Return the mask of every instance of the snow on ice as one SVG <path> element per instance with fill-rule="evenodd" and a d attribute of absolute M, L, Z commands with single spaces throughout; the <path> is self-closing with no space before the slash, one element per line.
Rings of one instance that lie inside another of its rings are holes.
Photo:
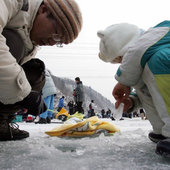
<path fill-rule="evenodd" d="M 30 132 L 30 137 L 24 140 L 16 141 L 0 142 L 0 170 L 70 170 L 117 170 L 170 170 L 170 161 L 168 158 L 164 158 L 155 154 L 155 150 L 156 144 L 152 142 L 147 138 L 148 134 L 152 129 L 150 124 L 148 120 L 142 120 L 139 118 L 128 119 L 128 118 L 124 120 L 120 121 L 113 121 L 114 125 L 120 128 L 121 132 L 117 133 L 113 136 L 104 136 L 102 133 L 99 137 L 91 138 L 88 137 L 84 138 L 78 138 L 78 139 L 51 137 L 47 136 L 44 132 L 50 130 L 59 125 L 54 123 L 48 124 L 19 123 L 21 129 L 26 130 Z"/>

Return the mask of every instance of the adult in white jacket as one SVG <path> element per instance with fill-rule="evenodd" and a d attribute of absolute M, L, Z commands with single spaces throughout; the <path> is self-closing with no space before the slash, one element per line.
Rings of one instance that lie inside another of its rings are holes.
<path fill-rule="evenodd" d="M 44 67 L 43 62 L 38 59 L 34 59 L 37 47 L 38 46 L 49 45 L 51 46 L 56 44 L 58 45 L 71 43 L 78 35 L 81 29 L 82 23 L 81 13 L 78 6 L 74 0 L 1 0 L 0 3 L 0 71 L 0 140 L 14 140 L 24 138 L 30 136 L 27 132 L 12 128 L 9 123 L 13 117 L 11 115 L 23 107 L 28 109 L 28 112 L 35 115 L 39 114 L 46 109 L 40 93 L 45 82 Z"/>

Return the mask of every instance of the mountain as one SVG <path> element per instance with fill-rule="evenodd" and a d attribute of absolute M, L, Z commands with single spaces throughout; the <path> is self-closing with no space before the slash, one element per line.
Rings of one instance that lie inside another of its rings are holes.
<path fill-rule="evenodd" d="M 85 115 L 88 111 L 89 105 L 92 99 L 93 101 L 94 99 L 94 109 L 96 113 L 99 113 L 103 108 L 106 112 L 108 109 L 109 108 L 113 113 L 114 109 L 114 104 L 109 100 L 96 91 L 91 88 L 92 87 L 86 86 L 84 85 L 85 98 L 85 102 L 84 102 L 83 106 L 85 113 Z M 55 85 L 57 89 L 57 94 L 55 98 L 55 105 L 54 107 L 56 108 L 58 104 L 59 98 L 62 98 L 60 97 L 65 96 L 65 106 L 68 106 L 67 105 L 70 100 L 73 100 L 73 94 L 72 96 L 73 90 L 76 86 L 75 82 L 74 81 L 70 79 L 57 77 L 53 75 L 52 76 L 52 77 L 54 81 Z M 66 107 L 67 111 L 69 109 Z"/>

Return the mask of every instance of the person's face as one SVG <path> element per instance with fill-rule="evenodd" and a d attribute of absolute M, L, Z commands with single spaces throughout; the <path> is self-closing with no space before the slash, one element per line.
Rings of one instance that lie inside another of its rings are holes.
<path fill-rule="evenodd" d="M 78 84 L 80 82 L 77 80 L 75 80 L 76 84 Z"/>
<path fill-rule="evenodd" d="M 39 45 L 41 46 L 45 45 L 49 45 L 51 46 L 56 44 L 59 43 L 60 39 L 61 34 L 62 35 L 61 31 L 61 27 L 58 26 L 55 19 L 51 17 L 49 17 L 50 13 L 50 12 L 47 7 L 43 4 L 44 5 L 41 5 L 39 9 L 36 17 L 34 21 L 33 26 L 30 32 L 30 37 L 32 41 L 35 45 Z M 56 36 L 58 36 L 58 40 L 57 38 Z"/>

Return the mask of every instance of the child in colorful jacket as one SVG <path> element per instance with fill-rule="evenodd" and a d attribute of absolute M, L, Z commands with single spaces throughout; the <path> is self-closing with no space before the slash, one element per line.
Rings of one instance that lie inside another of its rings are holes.
<path fill-rule="evenodd" d="M 170 94 L 170 44 L 170 21 L 164 21 L 159 24 L 145 32 L 137 27 L 137 26 L 125 23 L 113 25 L 107 28 L 103 31 L 98 31 L 98 35 L 101 39 L 100 44 L 100 51 L 99 56 L 102 60 L 106 62 L 117 63 L 121 63 L 121 64 L 116 73 L 115 77 L 118 82 L 113 91 L 113 95 L 116 100 L 115 107 L 118 107 L 120 103 L 124 103 L 124 111 L 130 112 L 136 110 L 140 107 L 144 108 L 147 114 L 149 120 L 153 128 L 153 132 L 149 132 L 149 137 L 152 141 L 157 142 L 156 153 L 166 155 L 170 155 L 170 102 L 169 98 Z M 135 88 L 136 94 L 130 92 L 131 87 Z"/>

